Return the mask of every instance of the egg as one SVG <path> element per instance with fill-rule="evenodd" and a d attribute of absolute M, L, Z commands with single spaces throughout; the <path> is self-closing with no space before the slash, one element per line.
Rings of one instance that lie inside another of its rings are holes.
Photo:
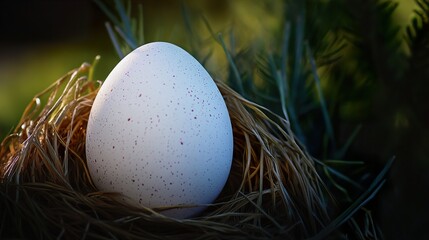
<path fill-rule="evenodd" d="M 98 92 L 89 115 L 86 136 L 86 153 L 88 169 L 95 186 L 102 191 L 120 193 L 124 200 L 130 203 L 146 207 L 160 209 L 167 207 L 175 207 L 160 212 L 167 216 L 177 218 L 189 218 L 197 215 L 218 197 L 226 182 L 231 168 L 233 149 L 233 136 L 231 122 L 226 104 L 213 79 L 200 63 L 187 52 L 174 44 L 163 42 L 154 42 L 143 45 L 131 52 L 118 63 L 105 80 Z"/>

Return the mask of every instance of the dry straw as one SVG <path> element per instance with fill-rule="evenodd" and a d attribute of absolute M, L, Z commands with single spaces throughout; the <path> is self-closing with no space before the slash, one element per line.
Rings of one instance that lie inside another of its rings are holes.
<path fill-rule="evenodd" d="M 180 220 L 168 218 L 152 209 L 132 207 L 116 199 L 116 193 L 99 192 L 93 184 L 87 168 L 85 154 L 85 135 L 88 116 L 94 99 L 101 83 L 92 80 L 93 67 L 87 64 L 71 71 L 33 99 L 25 110 L 17 128 L 2 142 L 0 152 L 0 237 L 16 237 L 52 239 L 209 239 L 300 239 L 313 236 L 330 222 L 326 211 L 331 199 L 316 172 L 312 158 L 299 144 L 284 119 L 245 99 L 221 82 L 216 82 L 226 102 L 232 121 L 234 137 L 234 156 L 232 169 L 227 184 L 218 199 L 199 218 Z M 40 100 L 47 97 L 47 103 L 42 105 Z"/>

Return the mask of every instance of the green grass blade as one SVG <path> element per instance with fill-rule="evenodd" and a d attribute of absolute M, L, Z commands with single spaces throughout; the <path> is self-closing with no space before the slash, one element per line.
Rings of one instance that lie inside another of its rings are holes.
<path fill-rule="evenodd" d="M 281 53 L 281 63 L 280 68 L 281 66 L 281 70 L 282 80 L 283 78 L 286 83 L 286 87 L 288 85 L 287 81 L 287 77 L 286 74 L 287 74 L 286 70 L 288 62 L 289 49 L 289 45 L 290 37 L 291 26 L 290 22 L 286 22 L 285 25 L 284 29 L 282 46 Z"/>
<path fill-rule="evenodd" d="M 341 185 L 342 184 L 337 183 L 337 182 L 332 176 L 328 168 L 325 167 L 324 170 L 325 174 L 328 178 L 331 184 L 341 192 L 345 195 L 345 199 L 350 202 L 352 201 L 349 195 L 348 190 Z"/>
<path fill-rule="evenodd" d="M 356 138 L 362 127 L 361 123 L 360 125 L 357 126 L 352 133 L 348 138 L 345 144 L 338 150 L 336 152 L 334 156 L 338 159 L 342 159 L 349 148 Z"/>
<path fill-rule="evenodd" d="M 122 38 L 131 49 L 133 49 L 137 48 L 137 46 L 134 40 L 125 34 L 119 27 L 116 26 L 114 27 L 116 31 Z"/>
<path fill-rule="evenodd" d="M 236 44 L 235 37 L 233 30 L 233 27 L 232 29 L 231 27 L 229 36 L 230 38 L 230 50 L 229 50 L 232 56 L 235 56 L 236 53 L 235 48 Z"/>
<path fill-rule="evenodd" d="M 124 54 L 121 49 L 120 44 L 117 39 L 113 30 L 111 26 L 107 21 L 105 24 L 105 28 L 106 27 L 109 37 L 110 38 L 115 50 L 121 60 L 124 56 Z"/>
<path fill-rule="evenodd" d="M 283 114 L 287 122 L 290 123 L 286 105 L 287 92 L 286 81 L 281 77 L 281 73 L 276 68 L 273 56 L 271 54 L 267 57 L 269 57 L 269 65 L 272 72 L 272 75 L 275 77 L 277 85 L 278 85 L 278 89 L 280 96 L 280 101 Z"/>
<path fill-rule="evenodd" d="M 293 72 L 293 76 L 291 82 L 292 87 L 291 88 L 291 97 L 294 103 L 296 100 L 299 96 L 303 96 L 300 92 L 300 87 L 302 83 L 300 82 L 302 62 L 303 53 L 304 31 L 305 23 L 304 18 L 302 15 L 298 15 L 298 16 L 295 23 L 295 46 L 294 44 L 295 52 L 294 65 Z"/>
<path fill-rule="evenodd" d="M 331 164 L 348 165 L 362 165 L 365 163 L 362 161 L 352 161 L 338 160 L 330 159 L 328 160 L 327 160 L 322 161 L 326 164 Z"/>
<path fill-rule="evenodd" d="M 126 15 L 128 19 L 129 17 L 130 15 L 131 17 L 131 7 L 132 3 L 131 5 L 131 0 L 128 0 L 127 2 Z"/>
<path fill-rule="evenodd" d="M 144 28 L 144 21 L 143 12 L 143 8 L 142 4 L 138 4 L 138 27 L 138 43 L 139 45 L 143 45 L 145 43 Z"/>
<path fill-rule="evenodd" d="M 382 170 L 377 176 L 366 191 L 357 199 L 353 202 L 349 208 L 348 208 L 327 226 L 321 231 L 316 235 L 309 239 L 313 240 L 326 239 L 327 236 L 338 228 L 352 217 L 352 216 L 375 196 L 384 184 L 386 180 L 384 178 L 394 161 L 394 157 L 387 162 L 385 166 Z"/>
<path fill-rule="evenodd" d="M 94 71 L 100 59 L 100 57 L 101 56 L 97 55 L 94 60 L 89 71 L 88 75 L 88 79 L 89 81 L 93 81 L 94 79 Z"/>
<path fill-rule="evenodd" d="M 119 20 L 109 9 L 101 0 L 94 0 L 94 1 L 98 6 L 107 16 L 110 20 L 111 21 L 112 21 L 114 25 L 120 25 L 120 21 Z"/>
<path fill-rule="evenodd" d="M 205 57 L 201 59 L 201 63 L 204 67 L 212 56 L 213 54 L 213 49 L 211 49 L 206 55 Z"/>
<path fill-rule="evenodd" d="M 121 0 L 115 0 L 115 6 L 118 12 L 122 22 L 122 25 L 117 25 L 118 27 L 121 26 L 123 27 L 123 31 L 124 33 L 131 42 L 133 42 L 134 47 L 135 46 L 137 45 L 135 40 L 133 36 L 133 33 L 131 29 L 131 22 L 130 17 L 129 17 Z"/>
<path fill-rule="evenodd" d="M 319 76 L 317 72 L 317 69 L 314 57 L 311 51 L 310 46 L 306 42 L 306 47 L 308 58 L 310 62 L 311 68 L 313 75 L 314 80 L 319 98 L 321 108 L 323 116 L 325 123 L 326 130 L 334 148 L 335 149 L 336 144 L 332 123 L 329 115 L 328 110 L 323 93 L 321 85 Z"/>
<path fill-rule="evenodd" d="M 242 80 L 240 74 L 236 65 L 231 54 L 227 48 L 224 41 L 221 33 L 219 33 L 218 38 L 219 41 L 226 55 L 227 59 L 228 62 L 231 68 L 234 78 L 235 82 L 234 82 L 237 88 L 238 93 L 240 93 L 240 95 L 244 95 L 244 90 Z"/>
<path fill-rule="evenodd" d="M 198 34 L 195 34 L 195 33 L 192 22 L 191 15 L 187 6 L 184 2 L 181 5 L 181 14 L 183 18 L 185 29 L 189 38 L 187 38 L 191 48 L 191 54 L 199 60 L 199 46 L 198 48 L 199 42 L 199 38 Z"/>
<path fill-rule="evenodd" d="M 349 183 L 360 190 L 363 190 L 364 188 L 363 186 L 349 177 L 347 175 L 343 174 L 334 168 L 319 160 L 315 159 L 315 162 L 321 165 L 324 169 L 330 173 L 334 174 L 337 177 Z M 344 162 L 346 162 L 345 160 Z"/>
<path fill-rule="evenodd" d="M 191 37 L 194 35 L 193 31 L 192 22 L 190 18 L 190 16 L 189 11 L 187 7 L 183 2 L 181 5 L 181 11 L 183 18 L 185 26 L 186 31 L 187 30 Z"/>
<path fill-rule="evenodd" d="M 328 171 L 344 181 L 349 183 L 355 187 L 360 190 L 363 190 L 364 188 L 363 186 L 346 175 L 340 172 L 334 168 L 327 166 L 324 167 L 328 170 Z"/>
<path fill-rule="evenodd" d="M 203 15 L 202 14 L 202 19 L 204 24 L 211 35 L 213 39 L 215 39 L 217 41 L 219 41 L 218 37 L 217 39 L 216 36 L 216 35 L 211 26 L 207 18 Z"/>
<path fill-rule="evenodd" d="M 290 30 L 291 27 L 290 22 L 286 22 L 285 25 L 284 30 L 284 34 L 282 44 L 282 50 L 280 70 L 281 72 L 281 77 L 276 76 L 277 82 L 278 85 L 281 81 L 280 87 L 282 103 L 282 108 L 287 121 L 289 122 L 289 119 L 285 107 L 286 109 L 286 102 L 283 103 L 283 101 L 287 101 L 289 97 L 289 86 L 287 74 L 286 69 L 287 68 L 289 51 Z M 273 61 L 272 57 L 270 60 Z"/>

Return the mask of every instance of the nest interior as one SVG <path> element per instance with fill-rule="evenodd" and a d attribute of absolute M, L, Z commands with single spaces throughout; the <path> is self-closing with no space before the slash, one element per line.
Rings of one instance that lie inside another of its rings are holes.
<path fill-rule="evenodd" d="M 131 206 L 117 199 L 117 193 L 101 192 L 94 186 L 87 168 L 85 154 L 85 139 L 86 125 L 93 101 L 102 83 L 92 80 L 93 66 L 86 64 L 72 70 L 35 97 L 26 108 L 16 129 L 0 144 L 0 237 L 48 238 L 147 239 L 264 239 L 305 238 L 314 236 L 330 222 L 327 209 L 331 204 L 329 194 L 316 172 L 313 159 L 297 141 L 287 121 L 264 108 L 245 99 L 219 80 L 217 85 L 225 100 L 232 121 L 234 138 L 234 153 L 232 169 L 226 185 L 218 199 L 200 216 L 190 219 L 175 219 L 167 217 L 153 209 Z M 45 105 L 39 100 L 43 97 L 47 98 Z"/>

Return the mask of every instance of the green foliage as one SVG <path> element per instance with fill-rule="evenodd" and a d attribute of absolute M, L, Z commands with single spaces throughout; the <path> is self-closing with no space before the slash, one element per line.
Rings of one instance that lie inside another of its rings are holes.
<path fill-rule="evenodd" d="M 303 146 L 314 156 L 319 169 L 343 211 L 333 223 L 319 237 L 324 237 L 347 222 L 350 229 L 361 239 L 383 237 L 372 218 L 369 210 L 364 207 L 384 183 L 383 178 L 393 161 L 388 161 L 381 175 L 375 176 L 374 171 L 361 161 L 347 161 L 360 156 L 349 152 L 363 127 L 375 133 L 367 141 L 369 146 L 377 146 L 378 158 L 385 159 L 393 154 L 408 130 L 412 129 L 414 133 L 425 128 L 425 122 L 429 122 L 429 107 L 425 98 L 428 87 L 429 69 L 429 0 L 416 0 L 418 7 L 404 37 L 400 35 L 401 30 L 393 15 L 399 6 L 395 1 L 369 0 L 336 0 L 317 1 L 283 0 L 283 15 L 273 41 L 262 45 L 250 45 L 237 48 L 234 29 L 218 33 L 214 32 L 208 19 L 193 12 L 184 5 L 182 11 L 193 55 L 204 64 L 212 56 L 213 50 L 204 55 L 198 50 L 204 44 L 194 27 L 196 21 L 203 22 L 211 36 L 223 49 L 228 68 L 225 81 L 241 95 L 269 109 L 286 120 L 285 127 L 291 128 Z M 117 22 L 109 17 L 116 26 L 126 25 L 124 21 Z M 122 42 L 112 37 L 116 46 Z M 388 133 L 395 135 L 386 140 Z M 373 126 L 365 125 L 372 120 Z M 361 221 L 355 216 L 359 216 L 366 220 Z M 117 6 L 118 12 L 124 11 Z M 371 180 L 370 188 L 366 187 Z"/>
<path fill-rule="evenodd" d="M 403 80 L 396 88 L 395 94 L 399 94 L 403 96 L 404 104 L 403 108 L 413 109 L 416 116 L 412 116 L 415 129 L 425 129 L 425 125 L 429 121 L 429 117 L 428 115 L 429 109 L 426 98 L 429 85 L 427 79 L 429 79 L 429 1 L 425 0 L 417 0 L 416 2 L 420 8 L 415 11 L 415 15 L 407 29 L 406 41 L 410 51 L 409 63 L 409 67 Z"/>
<path fill-rule="evenodd" d="M 121 0 L 114 0 L 114 3 L 117 14 L 113 13 L 107 5 L 100 0 L 93 0 L 100 8 L 109 18 L 113 22 L 114 26 L 112 27 L 110 23 L 106 22 L 106 27 L 107 31 L 116 51 L 120 58 L 122 58 L 129 52 L 137 47 L 141 45 L 145 42 L 144 37 L 144 31 L 143 11 L 141 3 L 138 6 L 138 19 L 131 18 L 132 8 L 131 1 L 128 1 L 128 5 L 129 6 L 125 7 Z"/>

